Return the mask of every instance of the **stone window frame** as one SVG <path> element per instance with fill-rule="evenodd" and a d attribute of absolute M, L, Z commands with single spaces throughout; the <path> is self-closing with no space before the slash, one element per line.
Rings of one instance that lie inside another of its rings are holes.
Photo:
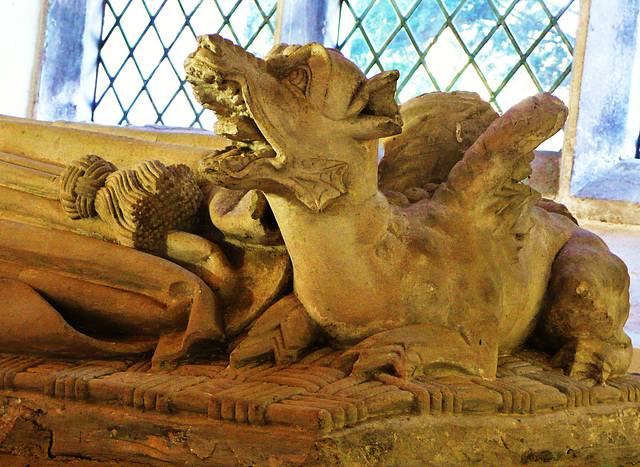
<path fill-rule="evenodd" d="M 640 0 L 581 0 L 580 17 L 576 42 L 570 102 L 560 169 L 558 199 L 569 207 L 577 217 L 615 223 L 640 224 L 640 159 L 635 159 L 635 148 L 633 142 L 637 140 L 640 127 L 640 42 L 638 37 L 640 29 Z"/>
<path fill-rule="evenodd" d="M 638 15 L 640 0 L 581 0 L 580 19 L 576 39 L 569 118 L 567 124 L 560 168 L 558 198 L 580 217 L 611 222 L 640 224 L 640 203 L 630 195 L 635 191 L 640 195 L 640 161 L 630 153 L 619 153 L 624 145 L 609 141 L 610 135 L 594 122 L 606 122 L 627 128 L 640 123 L 640 114 L 628 110 L 640 108 L 640 90 L 629 85 L 640 76 L 640 47 L 635 43 L 639 24 Z M 101 25 L 101 0 L 43 0 L 48 9 L 41 46 L 41 66 L 37 79 L 37 102 L 32 116 L 42 120 L 90 120 L 95 80 L 86 78 L 95 72 L 95 60 Z M 277 41 L 292 43 L 319 42 L 331 47 L 337 43 L 337 22 L 340 0 L 279 0 L 278 5 L 275 37 Z M 622 73 L 603 73 L 602 67 L 607 66 L 614 70 L 622 63 L 631 65 L 626 76 Z M 628 103 L 626 108 L 607 114 L 612 103 Z M 603 190 L 602 186 L 613 179 L 618 187 L 614 190 Z M 623 175 L 617 178 L 618 162 L 625 162 Z M 602 56 L 613 57 L 603 65 Z M 620 91 L 615 96 L 607 92 L 613 89 Z M 586 142 L 598 148 L 595 152 Z"/>

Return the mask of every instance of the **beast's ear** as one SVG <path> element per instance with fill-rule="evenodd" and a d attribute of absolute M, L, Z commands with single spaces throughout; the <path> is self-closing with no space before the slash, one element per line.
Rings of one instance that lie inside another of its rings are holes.
<path fill-rule="evenodd" d="M 378 74 L 364 81 L 354 95 L 345 115 L 347 118 L 363 113 L 370 115 L 393 117 L 399 113 L 399 108 L 395 100 L 396 84 L 399 77 L 399 73 L 396 69 Z"/>
<path fill-rule="evenodd" d="M 396 84 L 400 74 L 397 70 L 391 70 L 377 75 L 365 81 L 355 94 L 347 110 L 346 117 L 353 119 L 352 129 L 354 130 L 354 138 L 363 140 L 380 138 L 400 133 L 402 128 L 402 122 L 399 112 L 399 107 L 395 100 Z"/>

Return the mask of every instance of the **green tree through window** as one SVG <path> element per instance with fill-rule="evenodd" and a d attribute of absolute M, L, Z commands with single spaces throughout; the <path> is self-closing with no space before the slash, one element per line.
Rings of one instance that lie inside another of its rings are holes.
<path fill-rule="evenodd" d="M 399 101 L 403 101 L 425 92 L 461 89 L 475 91 L 502 111 L 527 95 L 549 90 L 567 101 L 569 91 L 571 64 L 578 18 L 579 1 L 573 0 L 343 0 L 341 6 L 338 47 L 370 76 L 384 69 L 399 69 L 401 73 L 398 90 Z"/>

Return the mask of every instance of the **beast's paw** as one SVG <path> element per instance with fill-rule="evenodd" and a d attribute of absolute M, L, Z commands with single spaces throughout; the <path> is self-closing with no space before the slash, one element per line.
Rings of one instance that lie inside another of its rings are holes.
<path fill-rule="evenodd" d="M 344 353 L 337 361 L 337 366 L 342 370 L 357 375 L 369 377 L 381 372 L 385 372 L 406 379 L 424 374 L 433 375 L 469 374 L 490 377 L 494 376 L 497 363 L 497 339 L 491 339 L 489 333 L 483 334 L 481 339 L 463 337 L 459 331 L 438 325 L 426 324 L 417 324 L 381 332 L 367 338 Z"/>
<path fill-rule="evenodd" d="M 603 384 L 612 376 L 624 374 L 630 363 L 633 350 L 631 344 L 626 342 L 615 344 L 597 339 L 578 339 L 567 343 L 552 357 L 551 364 L 555 367 L 562 368 L 566 375 L 581 380 L 592 381 L 598 384 Z"/>
<path fill-rule="evenodd" d="M 347 351 L 340 357 L 339 366 L 347 371 L 351 368 L 351 375 L 369 377 L 377 373 L 383 372 L 407 379 L 413 377 L 420 365 L 420 358 L 416 353 L 406 350 L 402 344 L 389 344 L 380 346 L 368 347 L 358 345 Z"/>

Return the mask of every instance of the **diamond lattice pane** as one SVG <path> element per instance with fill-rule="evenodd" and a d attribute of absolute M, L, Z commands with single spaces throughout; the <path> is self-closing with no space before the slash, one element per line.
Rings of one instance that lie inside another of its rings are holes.
<path fill-rule="evenodd" d="M 483 48 L 478 53 L 475 58 L 476 62 L 484 75 L 493 93 L 498 94 L 499 90 L 504 84 L 507 77 L 510 73 L 517 69 L 520 60 L 520 56 L 514 46 L 504 28 L 500 27 L 489 39 Z"/>
<path fill-rule="evenodd" d="M 446 18 L 442 10 L 437 6 L 436 2 L 419 0 L 415 3 L 414 8 L 405 15 L 406 21 L 406 27 L 410 32 L 420 50 L 424 51 L 429 45 L 433 43 L 434 38 L 441 32 L 445 26 Z"/>
<path fill-rule="evenodd" d="M 389 12 L 394 12 L 391 2 L 387 0 L 379 0 L 375 2 L 373 7 L 364 18 L 362 22 L 364 30 L 375 31 L 375 34 L 370 34 L 369 38 L 374 48 L 374 52 L 381 53 L 384 44 L 396 30 L 399 24 L 398 16 L 394 13 L 389 15 Z"/>
<path fill-rule="evenodd" d="M 211 129 L 215 118 L 206 114 L 193 98 L 186 82 L 182 64 L 187 55 L 195 50 L 197 35 L 218 33 L 261 56 L 266 54 L 273 44 L 277 0 L 105 0 L 102 37 L 100 42 L 93 114 L 93 121 L 106 124 L 169 124 L 175 126 L 194 126 Z"/>
<path fill-rule="evenodd" d="M 398 94 L 398 99 L 402 102 L 423 93 L 437 91 L 437 89 L 433 79 L 429 75 L 424 66 L 420 65 L 402 87 Z"/>
<path fill-rule="evenodd" d="M 554 90 L 562 81 L 568 69 L 570 71 L 572 60 L 572 56 L 560 39 L 549 34 L 541 41 L 529 57 L 528 62 L 543 89 L 548 90 Z"/>
<path fill-rule="evenodd" d="M 513 36 L 520 50 L 525 51 L 535 44 L 536 39 L 541 35 L 540 26 L 543 25 L 550 27 L 541 3 L 537 0 L 520 0 L 505 19 L 506 26 Z"/>
<path fill-rule="evenodd" d="M 505 84 L 502 90 L 498 95 L 496 99 L 501 108 L 505 108 L 506 109 L 516 104 L 525 97 L 536 94 L 538 90 L 536 85 L 529 74 L 527 72 L 524 66 L 520 66 L 509 80 Z"/>
<path fill-rule="evenodd" d="M 163 59 L 158 65 L 154 73 L 147 82 L 147 88 L 152 96 L 154 96 L 153 101 L 155 105 L 160 111 L 163 114 L 175 93 L 180 87 L 181 76 L 174 72 L 174 68 L 171 64 L 168 59 Z M 141 122 L 130 122 L 140 124 Z"/>
<path fill-rule="evenodd" d="M 405 30 L 400 30 L 393 38 L 380 56 L 380 60 L 384 63 L 386 68 L 398 69 L 404 75 L 410 73 L 414 64 L 419 61 L 419 54 L 412 44 L 409 36 Z"/>
<path fill-rule="evenodd" d="M 456 77 L 461 71 L 466 64 L 468 60 L 460 44 L 457 40 L 452 29 L 447 27 L 438 38 L 428 52 L 425 59 L 430 65 L 429 67 L 435 79 L 439 89 L 444 90 L 448 88 L 450 84 L 454 82 Z"/>
<path fill-rule="evenodd" d="M 126 14 L 122 14 L 120 21 L 121 26 L 123 31 L 126 31 L 127 38 L 130 43 L 135 42 L 138 40 L 146 29 L 149 17 L 144 5 L 140 2 L 133 1 L 127 9 Z M 140 21 L 140 18 L 148 19 L 145 21 Z"/>
<path fill-rule="evenodd" d="M 476 51 L 488 37 L 490 37 L 497 26 L 497 21 L 496 13 L 486 0 L 468 0 L 460 9 L 453 19 L 453 25 L 458 32 L 463 42 L 470 52 Z"/>
<path fill-rule="evenodd" d="M 401 75 L 398 85 L 398 100 L 403 101 L 423 93 L 438 90 L 465 90 L 477 92 L 501 111 L 530 94 L 542 91 L 550 91 L 563 98 L 569 95 L 571 65 L 579 12 L 579 0 L 341 0 L 340 22 L 338 48 L 367 72 L 374 69 L 400 69 Z"/>
<path fill-rule="evenodd" d="M 145 80 L 152 76 L 158 65 L 164 57 L 164 49 L 154 28 L 149 28 L 141 39 L 136 48 L 136 60 L 141 71 L 142 75 Z"/>
<path fill-rule="evenodd" d="M 133 104 L 138 94 L 139 94 L 138 89 L 141 89 L 144 83 L 139 73 L 135 63 L 132 59 L 128 59 L 120 70 L 113 83 L 113 87 L 121 102 L 126 109 Z"/>
<path fill-rule="evenodd" d="M 138 96 L 136 101 L 131 108 L 128 115 L 130 120 L 135 123 L 136 122 L 143 122 L 154 121 L 157 113 L 157 110 L 152 103 L 150 97 L 149 93 L 143 93 Z"/>
<path fill-rule="evenodd" d="M 555 16 L 560 15 L 563 11 L 567 10 L 573 14 L 577 16 L 579 12 L 579 2 L 573 2 L 570 0 L 547 0 L 543 2 L 545 7 L 548 9 L 551 14 Z"/>
<path fill-rule="evenodd" d="M 480 75 L 478 70 L 477 70 L 472 66 L 468 66 L 461 75 L 452 87 L 458 90 L 472 90 L 480 95 L 481 98 L 487 101 L 491 101 L 491 93 L 490 89 L 483 80 Z"/>
<path fill-rule="evenodd" d="M 395 0 L 395 3 L 400 12 L 401 15 L 408 15 L 408 14 L 412 7 L 413 7 L 417 4 L 421 4 L 421 0 Z"/>

